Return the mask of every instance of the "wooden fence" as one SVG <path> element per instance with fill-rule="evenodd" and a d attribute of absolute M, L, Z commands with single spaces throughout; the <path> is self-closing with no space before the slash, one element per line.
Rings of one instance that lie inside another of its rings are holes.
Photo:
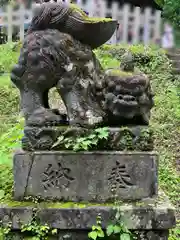
<path fill-rule="evenodd" d="M 145 44 L 148 44 L 155 40 L 160 38 L 161 34 L 160 30 L 161 28 L 161 12 L 156 10 L 149 8 L 142 9 L 138 7 L 132 7 L 126 3 L 122 6 L 115 2 L 112 3 L 111 7 L 108 7 L 105 0 L 85 0 L 87 1 L 79 0 L 73 1 L 78 4 L 82 9 L 88 12 L 90 16 L 103 17 L 111 17 L 119 21 L 119 26 L 113 37 L 110 39 L 109 43 L 131 43 L 136 44 L 141 42 Z M 24 38 L 24 23 L 30 22 L 32 18 L 32 9 L 25 9 L 24 5 L 20 5 L 19 10 L 14 10 L 10 5 L 6 7 L 4 12 L 0 13 L 0 17 L 2 18 L 2 24 L 5 28 L 8 36 L 8 41 L 12 41 L 12 37 L 15 27 L 19 29 L 20 33 L 20 39 L 23 40 Z M 69 3 L 69 0 L 65 1 Z"/>

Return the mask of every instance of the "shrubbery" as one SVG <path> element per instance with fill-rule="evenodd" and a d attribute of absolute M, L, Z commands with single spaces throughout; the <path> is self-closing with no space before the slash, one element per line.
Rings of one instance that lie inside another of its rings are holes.
<path fill-rule="evenodd" d="M 0 109 L 1 115 L 11 116 L 19 111 L 19 93 L 17 89 L 13 87 L 9 84 L 10 85 L 5 85 L 1 87 L 0 104 Z"/>
<path fill-rule="evenodd" d="M 13 66 L 17 61 L 19 54 L 20 43 L 13 43 L 9 44 L 4 44 L 0 45 L 0 73 L 10 73 L 11 70 Z"/>

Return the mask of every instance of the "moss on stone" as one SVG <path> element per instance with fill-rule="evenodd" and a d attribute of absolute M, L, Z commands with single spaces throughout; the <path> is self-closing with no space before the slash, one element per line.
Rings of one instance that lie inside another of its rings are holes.
<path fill-rule="evenodd" d="M 84 11 L 75 4 L 70 3 L 72 4 L 70 4 L 70 9 L 72 9 L 72 10 L 77 12 L 80 13 L 83 18 L 87 18 L 88 16 Z"/>
<path fill-rule="evenodd" d="M 36 207 L 37 205 L 37 204 L 32 202 L 26 201 L 28 202 L 24 201 L 19 202 L 21 201 L 15 201 L 8 199 L 9 200 L 5 200 L 1 202 L 2 205 L 6 205 L 6 206 L 14 208 L 15 207 Z"/>
<path fill-rule="evenodd" d="M 172 208 L 173 208 L 164 192 L 160 189 L 159 190 L 159 195 L 155 198 L 149 198 L 144 200 L 134 201 L 124 201 L 126 202 L 121 201 L 108 203 L 96 203 L 82 202 L 78 203 L 72 202 L 58 202 L 44 201 L 39 203 L 35 203 L 30 201 L 21 201 L 23 202 L 17 201 L 13 201 L 12 199 L 1 201 L 1 205 L 14 208 L 15 207 L 19 207 L 40 208 L 50 208 L 54 209 L 71 208 L 80 208 L 82 209 L 88 207 L 99 207 L 97 206 L 106 207 L 116 207 L 114 206 L 120 207 L 122 211 L 126 209 L 141 208 L 149 207 L 152 208 L 158 208 L 158 206 L 171 209 Z"/>
<path fill-rule="evenodd" d="M 43 202 L 39 204 L 40 207 L 51 208 L 84 208 L 88 207 L 103 206 L 112 206 L 115 204 L 113 203 L 100 204 L 98 203 L 87 203 L 89 202 L 83 203 L 84 202 L 80 203 L 66 202 Z"/>
<path fill-rule="evenodd" d="M 133 76 L 133 72 L 128 72 L 117 69 L 113 69 L 108 72 L 109 74 L 110 75 L 124 77 L 128 77 Z"/>
<path fill-rule="evenodd" d="M 92 18 L 94 17 L 90 18 L 92 17 L 89 17 L 85 18 L 86 21 L 90 23 L 104 22 L 109 22 L 114 21 L 110 18 Z"/>
<path fill-rule="evenodd" d="M 135 68 L 133 72 L 129 72 L 121 70 L 116 68 L 117 69 L 110 69 L 108 73 L 110 76 L 114 75 L 112 76 L 127 77 L 131 77 L 136 76 L 140 74 L 142 74 L 140 70 L 137 68 Z"/>
<path fill-rule="evenodd" d="M 35 203 L 31 201 L 25 201 L 19 202 L 21 201 L 14 201 L 9 199 L 1 202 L 2 205 L 5 205 L 9 207 L 22 207 L 39 208 L 59 208 L 57 209 L 66 208 L 84 208 L 88 207 L 103 206 L 112 206 L 115 204 L 113 203 L 106 203 L 102 204 L 98 203 L 80 202 L 81 203 L 67 202 L 58 202 L 44 201 L 39 203 Z"/>
<path fill-rule="evenodd" d="M 90 17 L 81 9 L 75 4 L 70 4 L 70 7 L 72 10 L 77 12 L 80 13 L 84 21 L 85 19 L 85 21 L 90 23 L 103 22 L 109 22 L 114 21 L 110 18 L 98 18 Z"/>

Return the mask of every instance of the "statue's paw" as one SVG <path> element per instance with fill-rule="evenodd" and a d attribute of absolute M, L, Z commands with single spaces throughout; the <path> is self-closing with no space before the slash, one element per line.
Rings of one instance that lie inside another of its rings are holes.
<path fill-rule="evenodd" d="M 68 123 L 68 119 L 67 112 L 66 114 L 63 110 L 63 112 L 59 111 L 59 109 L 51 109 L 52 112 L 57 115 L 60 116 L 62 122 L 69 124 Z"/>
<path fill-rule="evenodd" d="M 103 117 L 101 116 L 97 116 L 90 111 L 87 111 L 85 116 L 81 118 L 77 118 L 77 119 L 70 118 L 70 121 L 69 122 L 71 126 L 87 127 L 89 126 L 90 127 L 96 126 L 97 125 L 101 123 L 102 123 L 103 119 Z"/>
<path fill-rule="evenodd" d="M 93 126 L 98 124 L 102 122 L 103 120 L 103 118 L 101 117 L 92 117 L 88 119 L 88 125 L 92 125 Z"/>
<path fill-rule="evenodd" d="M 26 124 L 26 125 L 31 126 L 43 127 L 48 126 L 46 127 L 56 126 L 64 124 L 67 124 L 65 117 L 63 118 L 64 117 L 60 114 L 57 114 L 57 111 L 56 113 L 51 110 L 52 109 L 46 109 L 43 108 L 35 110 L 33 114 L 27 119 Z"/>

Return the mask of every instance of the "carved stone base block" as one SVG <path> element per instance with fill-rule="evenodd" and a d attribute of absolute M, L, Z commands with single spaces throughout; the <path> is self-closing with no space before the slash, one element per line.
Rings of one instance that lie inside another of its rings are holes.
<path fill-rule="evenodd" d="M 94 204 L 80 205 L 73 203 L 54 203 L 42 202 L 38 204 L 30 205 L 30 203 L 12 202 L 10 203 L 4 203 L 0 205 L 0 220 L 5 228 L 10 222 L 12 231 L 15 231 L 12 236 L 19 236 L 19 238 L 14 238 L 14 240 L 19 239 L 23 239 L 23 235 L 19 235 L 22 227 L 25 224 L 31 223 L 34 215 L 40 226 L 44 226 L 46 224 L 52 229 L 57 229 L 57 236 L 53 236 L 48 239 L 53 240 L 63 239 L 78 240 L 88 240 L 88 234 L 91 230 L 92 226 L 96 224 L 97 216 L 101 216 L 102 222 L 102 228 L 105 229 L 110 224 L 114 222 L 117 211 L 112 205 L 102 205 Z M 161 192 L 159 199 L 148 199 L 141 201 L 130 203 L 122 203 L 119 205 L 121 214 L 121 221 L 131 230 L 138 233 L 138 240 L 168 240 L 168 230 L 175 226 L 175 210 L 170 204 L 167 198 Z"/>
<path fill-rule="evenodd" d="M 79 127 L 72 127 L 62 126 L 60 127 L 48 127 L 44 128 L 32 127 L 25 127 L 24 132 L 24 136 L 22 139 L 22 149 L 25 151 L 39 151 L 50 150 L 59 151 L 63 151 L 67 149 L 63 141 L 56 145 L 58 138 L 63 136 L 65 138 L 71 137 L 79 139 L 81 137 L 87 136 L 94 133 L 94 129 L 91 129 Z M 91 152 L 92 151 L 97 149 L 101 151 L 105 149 L 109 151 L 122 151 L 126 150 L 141 151 L 152 151 L 154 148 L 154 139 L 152 130 L 146 126 L 130 126 L 128 127 L 120 127 L 114 128 L 108 127 L 108 131 L 109 135 L 107 139 L 103 139 L 98 142 L 96 146 L 92 146 Z M 73 150 L 71 145 L 67 150 Z M 55 143 L 56 147 L 53 147 Z"/>
<path fill-rule="evenodd" d="M 82 201 L 97 202 L 108 202 L 113 200 L 115 196 L 120 200 L 136 200 L 154 196 L 157 195 L 157 154 L 152 152 L 79 152 L 77 153 L 68 151 L 64 152 L 53 151 L 39 152 L 26 152 L 22 151 L 15 154 L 14 159 L 14 198 L 17 200 L 22 200 L 30 196 L 45 199 L 69 201 L 78 202 Z"/>

